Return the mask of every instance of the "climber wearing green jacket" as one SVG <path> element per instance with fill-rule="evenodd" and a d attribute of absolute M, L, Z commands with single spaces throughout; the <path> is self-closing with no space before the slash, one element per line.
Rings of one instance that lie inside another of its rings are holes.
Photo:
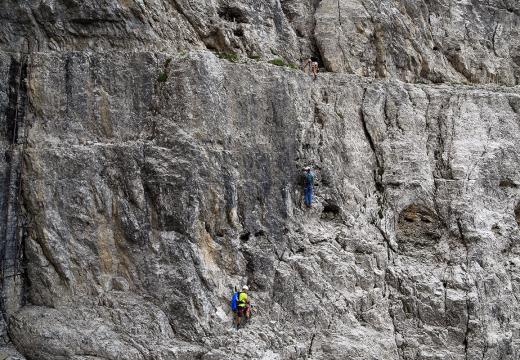
<path fill-rule="evenodd" d="M 241 319 L 244 315 L 248 320 L 250 316 L 250 303 L 249 301 L 247 292 L 249 289 L 247 285 L 244 285 L 241 292 L 239 292 L 238 297 L 237 311 L 236 314 L 237 315 L 236 322 L 237 329 L 238 329 L 240 325 Z"/>

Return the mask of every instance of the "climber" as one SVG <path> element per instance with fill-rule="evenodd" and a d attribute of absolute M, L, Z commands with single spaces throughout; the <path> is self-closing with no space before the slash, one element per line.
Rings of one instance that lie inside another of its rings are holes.
<path fill-rule="evenodd" d="M 238 293 L 238 300 L 236 316 L 236 324 L 237 330 L 238 330 L 240 326 L 241 319 L 244 315 L 246 318 L 246 320 L 248 320 L 250 316 L 250 302 L 248 298 L 247 292 L 249 289 L 247 285 L 242 286 L 242 291 Z"/>
<path fill-rule="evenodd" d="M 318 71 L 319 70 L 318 59 L 315 57 L 309 57 L 304 63 L 303 69 L 302 69 L 306 74 L 306 67 L 309 66 L 309 70 L 310 70 L 314 80 L 316 80 Z"/>
<path fill-rule="evenodd" d="M 311 171 L 311 168 L 307 166 L 307 167 L 304 168 L 305 172 L 304 177 L 304 200 L 305 204 L 308 208 L 312 206 L 312 195 L 313 191 L 314 175 Z"/>

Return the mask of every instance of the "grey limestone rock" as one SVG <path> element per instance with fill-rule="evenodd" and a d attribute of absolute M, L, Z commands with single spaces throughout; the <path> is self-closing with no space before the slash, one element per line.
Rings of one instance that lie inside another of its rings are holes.
<path fill-rule="evenodd" d="M 198 0 L 119 0 L 92 1 L 62 0 L 21 1 L 5 0 L 0 5 L 0 46 L 10 51 L 31 51 L 124 50 L 177 52 L 195 49 L 205 49 L 225 53 L 237 53 L 244 57 L 272 59 L 281 58 L 290 63 L 299 64 L 311 55 L 318 58 L 325 71 L 353 73 L 363 77 L 396 78 L 407 82 L 451 83 L 471 83 L 515 85 L 519 83 L 520 59 L 520 5 L 514 0 L 484 0 L 466 1 L 444 0 L 282 0 L 241 1 L 231 0 L 202 1 Z"/>
<path fill-rule="evenodd" d="M 520 93 L 517 85 L 518 7 L 514 2 L 396 1 L 246 2 L 148 1 L 47 1 L 1 2 L 0 49 L 0 143 L 4 156 L 0 158 L 0 222 L 2 266 L 0 352 L 17 351 L 29 360 L 152 359 L 450 359 L 517 360 L 520 354 Z M 229 302 L 234 285 L 249 284 L 254 315 L 244 329 L 234 329 Z M 279 56 L 292 63 L 316 53 L 327 70 L 314 79 L 298 70 L 264 61 Z M 309 164 L 316 173 L 315 202 L 310 210 L 303 206 L 302 169 Z M 222 54 L 232 51 L 242 54 L 239 60 Z M 493 42 L 489 44 L 489 29 L 494 29 Z"/>

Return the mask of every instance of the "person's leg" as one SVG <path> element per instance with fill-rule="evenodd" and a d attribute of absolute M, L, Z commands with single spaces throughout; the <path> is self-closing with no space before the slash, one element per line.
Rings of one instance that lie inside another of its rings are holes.
<path fill-rule="evenodd" d="M 238 308 L 237 310 L 236 323 L 237 330 L 239 329 L 240 325 L 241 316 L 241 312 Z"/>
<path fill-rule="evenodd" d="M 309 187 L 307 191 L 307 201 L 309 208 L 312 204 L 312 187 Z"/>
<path fill-rule="evenodd" d="M 307 207 L 309 205 L 308 202 L 308 189 L 306 186 L 304 189 L 304 203 Z"/>
<path fill-rule="evenodd" d="M 305 201 L 306 205 L 310 207 L 312 203 L 312 188 L 310 187 L 306 187 L 305 190 Z"/>

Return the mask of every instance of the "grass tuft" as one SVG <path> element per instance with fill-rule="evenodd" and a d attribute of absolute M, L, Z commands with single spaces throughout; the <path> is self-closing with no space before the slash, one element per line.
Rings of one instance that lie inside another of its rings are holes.
<path fill-rule="evenodd" d="M 281 66 L 286 66 L 286 64 L 284 60 L 280 58 L 276 58 L 271 60 L 268 62 L 274 65 Z"/>
<path fill-rule="evenodd" d="M 270 60 L 269 63 L 279 66 L 287 67 L 291 69 L 297 69 L 299 68 L 298 65 L 290 63 L 286 63 L 283 59 L 279 58 L 275 58 L 275 59 Z"/>
<path fill-rule="evenodd" d="M 221 53 L 218 53 L 217 55 L 220 59 L 224 59 L 234 63 L 238 62 L 240 58 L 239 55 L 233 52 L 225 52 Z"/>
<path fill-rule="evenodd" d="M 158 77 L 157 81 L 163 83 L 167 81 L 168 76 L 166 72 L 162 72 Z"/>

